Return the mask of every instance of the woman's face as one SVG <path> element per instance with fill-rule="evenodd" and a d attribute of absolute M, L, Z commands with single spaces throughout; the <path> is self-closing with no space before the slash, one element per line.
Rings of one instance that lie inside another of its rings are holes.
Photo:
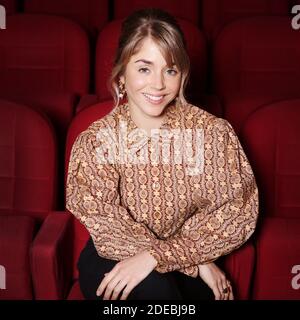
<path fill-rule="evenodd" d="M 125 85 L 129 105 L 136 111 L 147 118 L 157 117 L 161 115 L 165 108 L 178 94 L 181 82 L 181 73 L 175 65 L 168 67 L 166 62 L 158 47 L 150 37 L 143 40 L 141 48 L 136 54 L 132 55 L 126 67 L 125 74 L 119 78 Z"/>

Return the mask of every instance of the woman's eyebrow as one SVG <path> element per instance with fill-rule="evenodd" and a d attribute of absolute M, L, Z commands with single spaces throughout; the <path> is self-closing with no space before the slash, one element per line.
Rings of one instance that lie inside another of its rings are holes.
<path fill-rule="evenodd" d="M 138 59 L 140 60 L 135 61 L 135 63 L 142 62 L 145 64 L 152 65 L 153 65 L 153 62 L 143 59 Z M 175 66 L 175 64 L 174 62 L 172 66 Z"/>
<path fill-rule="evenodd" d="M 142 59 L 138 59 L 140 60 L 135 61 L 135 63 L 140 62 L 142 62 L 146 64 L 153 65 L 153 62 L 146 60 Z"/>

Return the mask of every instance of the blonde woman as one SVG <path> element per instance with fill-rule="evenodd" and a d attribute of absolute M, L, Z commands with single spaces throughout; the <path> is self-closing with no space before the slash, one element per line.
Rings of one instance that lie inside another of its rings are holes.
<path fill-rule="evenodd" d="M 227 277 L 215 262 L 221 256 L 228 254 L 246 242 L 255 230 L 258 213 L 258 191 L 252 170 L 238 139 L 229 123 L 187 102 L 184 96 L 190 66 L 183 34 L 175 19 L 167 13 L 158 9 L 144 9 L 131 14 L 123 23 L 110 81 L 115 104 L 114 108 L 109 114 L 93 123 L 77 137 L 71 152 L 67 182 L 66 206 L 86 227 L 90 233 L 90 238 L 80 256 L 78 263 L 80 285 L 85 298 L 109 300 L 186 299 L 233 299 L 233 289 Z"/>

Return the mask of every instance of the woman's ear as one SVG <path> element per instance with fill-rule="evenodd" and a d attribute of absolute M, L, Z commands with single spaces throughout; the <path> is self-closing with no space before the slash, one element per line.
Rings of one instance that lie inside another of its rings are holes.
<path fill-rule="evenodd" d="M 124 84 L 125 84 L 125 79 L 124 75 L 123 75 L 119 77 L 120 81 Z"/>

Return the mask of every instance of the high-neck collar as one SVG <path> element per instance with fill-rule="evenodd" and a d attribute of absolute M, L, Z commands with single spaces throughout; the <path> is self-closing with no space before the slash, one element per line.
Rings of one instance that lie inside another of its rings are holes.
<path fill-rule="evenodd" d="M 165 116 L 163 121 L 161 125 L 158 129 L 158 130 L 166 128 L 173 128 L 174 124 L 174 122 L 178 121 L 180 117 L 180 107 L 178 102 L 175 102 L 165 108 Z M 123 116 L 126 120 L 127 122 L 127 126 L 129 131 L 136 129 L 141 129 L 136 124 L 132 118 L 128 102 L 125 102 L 125 103 L 119 106 L 120 107 L 120 111 Z"/>

